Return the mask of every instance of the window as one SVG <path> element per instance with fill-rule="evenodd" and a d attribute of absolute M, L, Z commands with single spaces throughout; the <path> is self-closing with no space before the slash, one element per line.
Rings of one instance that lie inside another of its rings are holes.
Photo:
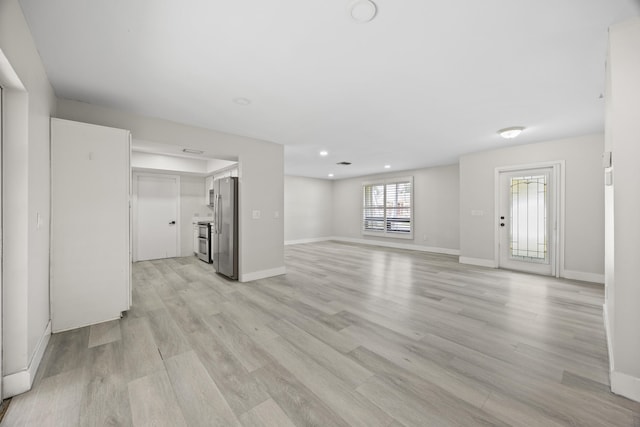
<path fill-rule="evenodd" d="M 404 177 L 363 184 L 363 234 L 403 238 L 412 238 L 412 207 L 413 177 Z"/>

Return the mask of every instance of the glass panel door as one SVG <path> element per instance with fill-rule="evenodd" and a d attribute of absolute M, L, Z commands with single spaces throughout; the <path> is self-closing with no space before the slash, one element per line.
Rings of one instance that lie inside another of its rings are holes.
<path fill-rule="evenodd" d="M 500 172 L 499 183 L 500 210 L 499 215 L 499 267 L 547 275 L 555 275 L 554 249 L 555 241 L 553 233 L 556 216 L 554 198 L 555 193 L 552 166 L 547 168 Z"/>

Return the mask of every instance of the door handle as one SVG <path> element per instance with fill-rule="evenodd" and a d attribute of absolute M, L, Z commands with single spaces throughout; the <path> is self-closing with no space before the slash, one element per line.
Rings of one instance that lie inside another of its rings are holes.
<path fill-rule="evenodd" d="M 170 223 L 169 221 L 169 225 L 174 225 L 177 223 L 175 221 L 171 221 Z"/>

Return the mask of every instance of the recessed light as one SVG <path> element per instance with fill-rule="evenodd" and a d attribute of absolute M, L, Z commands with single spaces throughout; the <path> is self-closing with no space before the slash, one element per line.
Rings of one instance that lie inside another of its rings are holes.
<path fill-rule="evenodd" d="M 327 156 L 329 154 L 328 151 L 323 150 L 322 152 L 321 150 L 319 154 L 321 154 L 319 155 L 324 157 Z"/>
<path fill-rule="evenodd" d="M 385 167 L 383 168 L 387 169 L 391 168 L 391 165 L 387 165 L 389 164 L 383 166 Z"/>
<path fill-rule="evenodd" d="M 193 149 L 184 148 L 182 151 L 186 153 L 193 154 L 203 154 L 204 152 L 204 151 Z"/>
<path fill-rule="evenodd" d="M 251 104 L 251 100 L 247 98 L 242 97 L 238 97 L 238 98 L 233 99 L 233 102 L 239 105 L 244 106 Z"/>
<path fill-rule="evenodd" d="M 516 126 L 518 127 L 511 127 L 502 129 L 498 131 L 498 134 L 502 137 L 506 139 L 512 139 L 520 135 L 525 128 L 520 126 Z"/>
<path fill-rule="evenodd" d="M 328 176 L 329 177 L 334 177 L 334 174 L 333 173 L 329 173 Z"/>
<path fill-rule="evenodd" d="M 365 23 L 369 22 L 376 16 L 377 10 L 377 5 L 370 0 L 356 0 L 349 5 L 349 12 L 351 19 L 358 23 Z"/>

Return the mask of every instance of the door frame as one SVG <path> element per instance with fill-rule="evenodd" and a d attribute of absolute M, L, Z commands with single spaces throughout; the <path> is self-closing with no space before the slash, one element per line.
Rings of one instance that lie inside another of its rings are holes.
<path fill-rule="evenodd" d="M 180 213 L 181 209 L 181 186 L 180 175 L 170 174 L 164 174 L 145 172 L 138 172 L 134 171 L 132 174 L 132 183 L 133 187 L 132 200 L 132 238 L 133 242 L 132 246 L 133 254 L 133 262 L 138 262 L 138 250 L 137 246 L 138 228 L 138 177 L 159 177 L 175 179 L 178 189 L 177 193 L 176 232 L 176 256 L 179 257 L 181 252 L 181 235 L 180 231 L 181 227 L 181 217 Z"/>
<path fill-rule="evenodd" d="M 547 168 L 551 168 L 554 185 L 554 201 L 556 224 L 555 228 L 552 225 L 552 237 L 555 242 L 555 251 L 552 262 L 555 262 L 555 271 L 552 277 L 564 277 L 565 217 L 565 160 L 552 161 L 522 164 L 498 167 L 495 167 L 494 178 L 494 265 L 500 269 L 500 224 L 499 218 L 501 196 L 500 179 L 500 174 L 504 172 L 516 172 L 520 170 L 525 170 Z"/>

